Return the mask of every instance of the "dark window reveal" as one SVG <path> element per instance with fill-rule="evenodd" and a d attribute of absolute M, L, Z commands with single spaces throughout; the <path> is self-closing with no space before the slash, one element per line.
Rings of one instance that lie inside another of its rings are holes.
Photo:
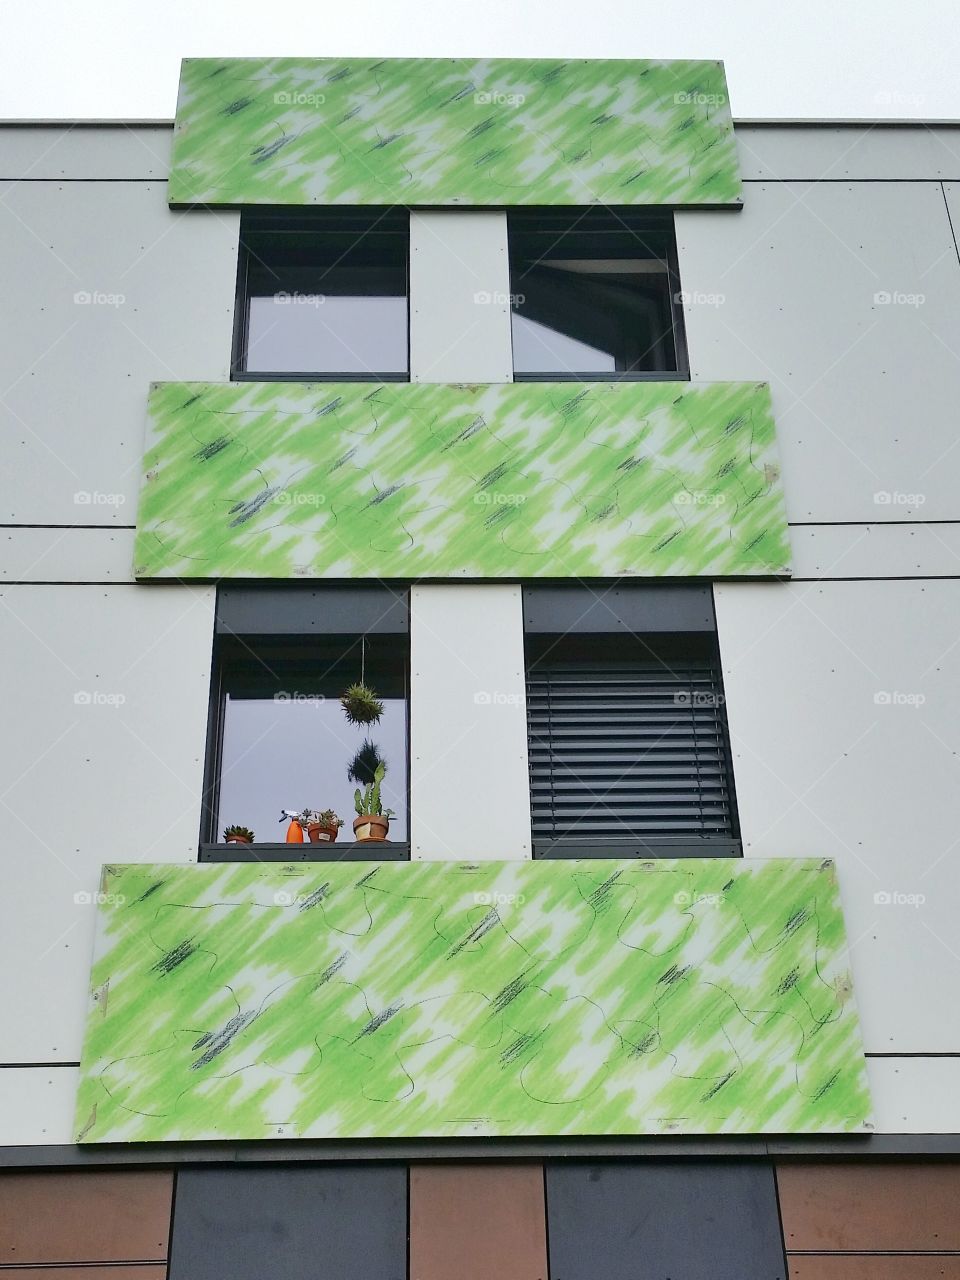
<path fill-rule="evenodd" d="M 577 209 L 568 211 L 523 210 L 509 214 L 514 370 L 518 378 L 652 379 L 687 376 L 672 213 L 652 211 Z"/>
<path fill-rule="evenodd" d="M 313 210 L 294 217 L 261 212 L 243 216 L 234 375 L 293 379 L 404 380 L 408 377 L 408 267 L 409 219 L 405 211 L 373 210 L 363 214 Z"/>

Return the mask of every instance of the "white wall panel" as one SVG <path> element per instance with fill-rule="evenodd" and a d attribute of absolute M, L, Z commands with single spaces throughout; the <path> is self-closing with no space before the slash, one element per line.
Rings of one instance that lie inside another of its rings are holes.
<path fill-rule="evenodd" d="M 0 740 L 0 837 L 5 854 L 4 894 L 0 895 L 0 1062 L 71 1061 L 79 1058 L 99 870 L 108 861 L 191 861 L 197 857 L 215 592 L 213 588 L 110 586 L 22 586 L 0 589 L 0 697 L 6 729 Z"/>
<path fill-rule="evenodd" d="M 919 124 L 908 127 L 863 123 L 829 125 L 764 125 L 736 124 L 736 134 L 742 174 L 745 180 L 938 180 L 944 178 L 960 178 L 960 126 Z M 744 196 L 745 203 L 752 199 L 749 187 Z"/>
<path fill-rule="evenodd" d="M 917 524 L 895 523 L 867 525 L 791 526 L 789 533 L 793 558 L 793 578 L 832 578 L 960 577 L 960 524 Z"/>
<path fill-rule="evenodd" d="M 411 789 L 412 857 L 423 859 L 486 859 L 531 857 L 531 841 L 521 592 L 518 586 L 489 584 L 414 586 L 411 590 Z"/>
<path fill-rule="evenodd" d="M 513 380 L 506 213 L 458 210 L 443 212 L 413 211 L 410 220 L 410 338 L 411 380 L 419 382 L 505 382 Z"/>
<path fill-rule="evenodd" d="M 751 184 L 739 216 L 677 213 L 678 251 L 693 379 L 762 379 L 771 382 L 789 518 L 793 521 L 923 521 L 960 518 L 960 437 L 956 426 L 960 389 L 960 267 L 939 183 L 860 183 Z"/>
<path fill-rule="evenodd" d="M 173 124 L 126 124 L 117 122 L 105 125 L 78 124 L 22 125 L 0 124 L 0 180 L 83 179 L 91 180 L 146 179 L 166 179 L 169 171 Z"/>
<path fill-rule="evenodd" d="M 0 528 L 0 578 L 4 581 L 34 583 L 133 582 L 133 529 L 82 528 Z"/>
<path fill-rule="evenodd" d="M 960 581 L 728 584 L 715 587 L 718 629 L 734 761 L 735 782 L 746 857 L 825 856 L 836 858 L 867 1050 L 873 1052 L 960 1052 L 960 1003 L 947 994 L 960 989 L 960 946 L 957 939 L 957 904 L 960 899 L 960 843 L 956 799 L 960 782 Z"/>
<path fill-rule="evenodd" d="M 0 1075 L 0 1146 L 57 1145 L 72 1145 L 75 1136 L 74 1109 L 80 1069 L 70 1066 L 4 1069 Z"/>
<path fill-rule="evenodd" d="M 874 1110 L 875 1132 L 890 1134 L 960 1134 L 960 1058 L 867 1058 L 867 1066 Z"/>
<path fill-rule="evenodd" d="M 0 264 L 7 321 L 0 344 L 0 523 L 124 525 L 134 524 L 149 383 L 154 380 L 225 379 L 229 372 L 239 219 L 235 211 L 169 212 L 164 183 L 0 183 Z"/>

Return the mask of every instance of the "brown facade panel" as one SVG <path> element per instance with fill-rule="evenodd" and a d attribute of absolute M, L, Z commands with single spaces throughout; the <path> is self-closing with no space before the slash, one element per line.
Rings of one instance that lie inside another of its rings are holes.
<path fill-rule="evenodd" d="M 0 1266 L 96 1262 L 152 1262 L 166 1259 L 170 1225 L 173 1177 L 170 1172 L 82 1171 L 67 1173 L 32 1172 L 0 1175 Z M 112 1280 L 119 1280 L 117 1271 L 111 1270 Z"/>
<path fill-rule="evenodd" d="M 442 1165 L 411 1166 L 410 1176 L 410 1280 L 512 1280 L 546 1280 L 547 1270 L 543 1169 L 541 1165 Z"/>
<path fill-rule="evenodd" d="M 880 1256 L 846 1254 L 848 1255 L 810 1255 L 789 1258 L 789 1280 L 960 1280 L 960 1256 L 906 1255 Z"/>
<path fill-rule="evenodd" d="M 866 1162 L 853 1164 L 801 1162 L 778 1164 L 777 1173 L 784 1238 L 788 1252 L 919 1252 L 960 1250 L 960 1164 Z"/>

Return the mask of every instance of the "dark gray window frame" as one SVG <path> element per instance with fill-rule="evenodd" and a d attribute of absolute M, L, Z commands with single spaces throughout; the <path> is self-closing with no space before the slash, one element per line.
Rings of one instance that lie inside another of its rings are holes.
<path fill-rule="evenodd" d="M 219 781 L 222 741 L 223 673 L 218 651 L 221 640 L 250 641 L 251 647 L 273 640 L 344 637 L 345 641 L 363 635 L 409 639 L 409 592 L 406 586 L 325 586 L 321 587 L 219 586 L 217 591 L 206 745 L 198 861 L 207 862 L 280 863 L 326 861 L 402 861 L 410 859 L 410 840 L 373 845 L 340 840 L 334 845 L 316 844 L 290 845 L 279 842 L 257 842 L 254 846 L 230 845 L 218 842 Z M 407 751 L 407 829 L 409 833 L 409 799 L 410 747 L 408 730 Z"/>
<path fill-rule="evenodd" d="M 618 583 L 593 587 L 533 585 L 522 588 L 525 641 L 540 636 L 611 636 L 630 637 L 686 635 L 717 638 L 712 587 L 708 584 Z M 571 858 L 634 857 L 639 858 L 742 857 L 732 756 L 725 714 L 720 715 L 731 826 L 730 836 L 658 836 L 629 838 L 545 838 L 532 833 L 533 858 Z M 716 673 L 722 693 L 722 675 L 717 654 Z"/>
<path fill-rule="evenodd" d="M 406 382 L 410 381 L 410 320 L 409 211 L 400 205 L 386 208 L 351 207 L 296 210 L 268 207 L 242 210 L 241 221 L 230 380 L 264 382 L 346 382 L 369 383 Z M 385 238 L 404 240 L 406 283 L 407 323 L 407 358 L 405 371 L 335 372 L 311 371 L 248 371 L 246 367 L 249 341 L 249 294 L 252 260 L 257 257 L 258 247 L 273 240 L 278 243 L 284 235 L 302 234 L 306 231 L 315 233 L 319 241 L 334 236 L 343 241 L 352 240 L 361 257 L 364 243 Z"/>
<path fill-rule="evenodd" d="M 621 249 L 634 238 L 641 242 L 645 238 L 661 243 L 668 266 L 667 276 L 670 329 L 675 355 L 673 368 L 644 371 L 624 370 L 588 372 L 547 370 L 530 372 L 513 371 L 514 381 L 535 382 L 686 381 L 690 379 L 689 360 L 680 294 L 681 289 L 673 210 L 606 206 L 566 208 L 525 208 L 508 210 L 508 241 L 510 264 L 510 290 L 513 297 L 524 295 L 522 263 L 528 264 L 540 245 L 538 260 L 545 260 L 569 238 L 574 244 L 574 256 L 610 260 L 630 256 Z"/>

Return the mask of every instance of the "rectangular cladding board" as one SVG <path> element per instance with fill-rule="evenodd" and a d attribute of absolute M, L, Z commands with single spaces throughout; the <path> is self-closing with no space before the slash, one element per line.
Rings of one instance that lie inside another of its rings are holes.
<path fill-rule="evenodd" d="M 7 1173 L 0 1175 L 0 1266 L 48 1267 L 63 1264 L 111 1263 L 163 1261 L 167 1256 L 174 1177 L 169 1171 L 96 1171 Z"/>
<path fill-rule="evenodd" d="M 723 63 L 717 61 L 293 58 L 244 59 L 185 59 L 182 65 L 169 192 L 171 204 L 242 205 L 589 205 L 736 205 L 741 185 Z"/>
<path fill-rule="evenodd" d="M 956 1211 L 960 1192 L 960 1165 L 928 1163 L 887 1164 L 876 1162 L 850 1165 L 806 1162 L 779 1164 L 777 1174 L 785 1243 L 789 1252 L 905 1252 L 960 1251 L 960 1219 Z"/>
<path fill-rule="evenodd" d="M 542 1164 L 462 1164 L 446 1163 L 413 1165 L 410 1170 L 410 1276 L 416 1280 L 479 1280 L 544 1280 L 547 1274 L 544 1170 Z"/>
<path fill-rule="evenodd" d="M 177 1175 L 176 1205 L 170 1251 L 170 1280 L 357 1280 L 407 1280 L 407 1169 L 400 1165 L 340 1165 L 300 1167 L 277 1165 L 255 1168 L 183 1168 Z"/>
<path fill-rule="evenodd" d="M 768 386 L 762 383 L 652 383 L 435 385 L 418 384 L 162 383 L 152 386 L 135 556 L 137 578 L 467 578 L 776 575 L 789 573 L 789 546 Z"/>
<path fill-rule="evenodd" d="M 813 860 L 608 861 L 287 865 L 105 866 L 77 1111 L 78 1142 L 207 1139 L 867 1131 L 869 1100 L 833 862 Z"/>
<path fill-rule="evenodd" d="M 644 1160 L 634 1163 L 581 1164 L 573 1161 L 547 1166 L 546 1191 L 551 1276 L 558 1280 L 670 1280 L 782 1280 L 784 1261 L 773 1168 L 765 1163 Z"/>

